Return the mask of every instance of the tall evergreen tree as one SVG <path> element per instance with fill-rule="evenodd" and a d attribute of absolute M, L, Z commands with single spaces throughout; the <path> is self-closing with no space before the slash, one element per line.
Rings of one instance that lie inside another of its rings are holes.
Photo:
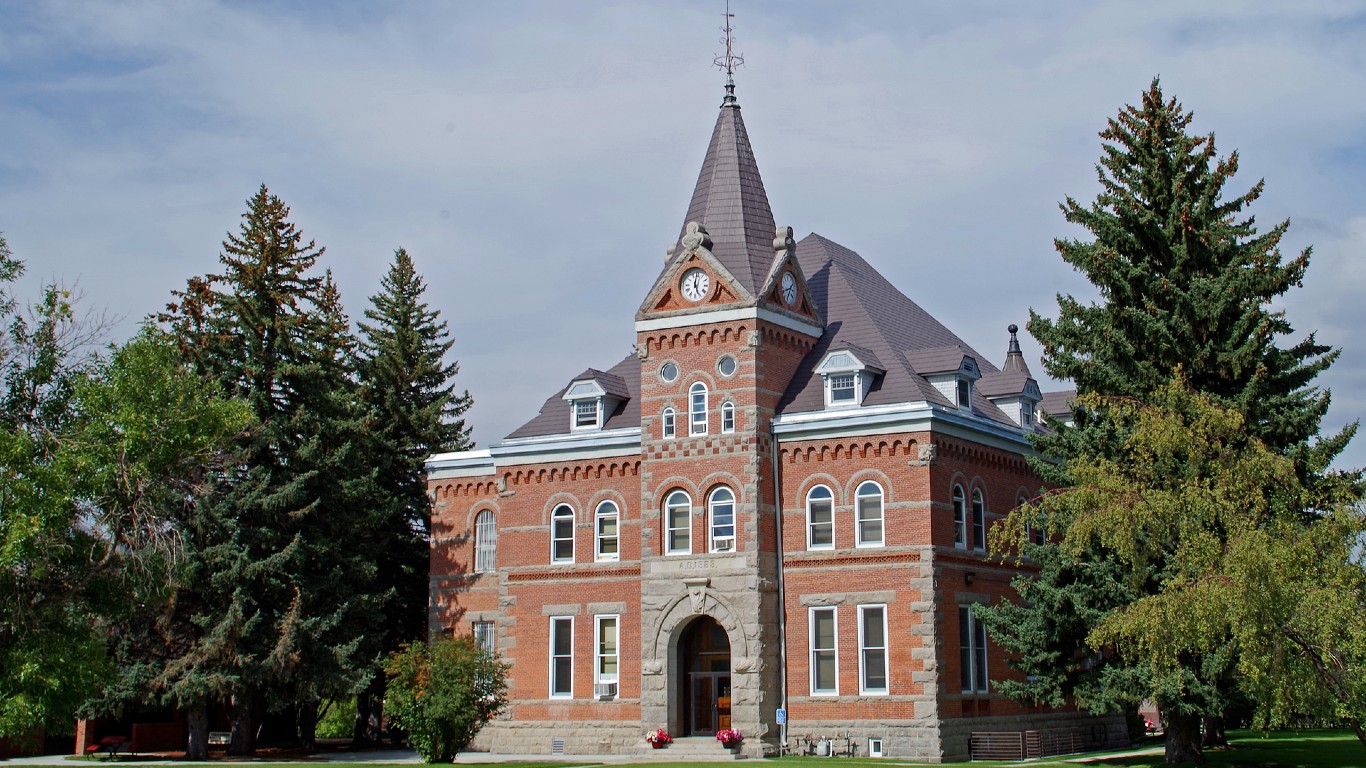
<path fill-rule="evenodd" d="M 202 372 L 251 405 L 259 425 L 237 444 L 232 463 L 211 493 L 201 500 L 188 527 L 198 538 L 185 584 L 172 603 L 179 614 L 164 618 L 167 626 L 179 628 L 178 654 L 157 682 L 178 704 L 191 710 L 191 747 L 196 755 L 203 750 L 202 709 L 212 698 L 228 696 L 234 709 L 230 753 L 253 752 L 255 727 L 265 707 L 308 706 L 320 697 L 354 689 L 361 674 L 357 654 L 373 615 L 373 571 L 363 542 L 374 538 L 371 470 L 357 456 L 362 412 L 349 369 L 349 350 L 353 344 L 334 284 L 313 272 L 322 251 L 289 221 L 289 209 L 263 186 L 250 201 L 238 233 L 229 233 L 221 254 L 222 274 L 193 279 L 164 317 Z"/>
<path fill-rule="evenodd" d="M 1337 352 L 1316 342 L 1313 334 L 1284 348 L 1279 344 L 1294 332 L 1284 313 L 1270 304 L 1301 281 L 1309 262 L 1309 249 L 1286 261 L 1278 249 L 1288 221 L 1260 234 L 1246 208 L 1262 194 L 1262 181 L 1243 194 L 1227 196 L 1226 187 L 1238 169 L 1237 153 L 1220 159 L 1212 137 L 1187 133 L 1193 117 L 1174 99 L 1166 99 L 1156 78 L 1137 107 L 1125 107 L 1101 134 L 1104 152 L 1096 170 L 1102 191 L 1089 206 L 1068 197 L 1061 206 L 1066 220 L 1089 231 L 1090 240 L 1056 240 L 1059 254 L 1098 287 L 1102 300 L 1091 305 L 1062 294 L 1056 320 L 1031 312 L 1030 331 L 1043 345 L 1043 363 L 1051 376 L 1074 381 L 1080 394 L 1145 400 L 1183 371 L 1189 386 L 1244 417 L 1251 435 L 1294 461 L 1317 506 L 1327 507 L 1352 496 L 1360 476 L 1329 471 L 1329 465 L 1355 433 L 1355 424 L 1321 440 L 1318 431 L 1330 397 L 1312 381 L 1337 358 Z M 1164 573 L 1160 557 L 1143 574 L 1130 574 L 1112 551 L 1094 541 L 1083 553 L 1027 544 L 1023 550 L 1039 564 L 1038 575 L 1016 580 L 1023 601 L 983 611 L 983 619 L 1028 679 L 1002 688 L 1014 697 L 1052 703 L 1069 698 L 1097 710 L 1155 697 L 1168 724 L 1168 760 L 1199 759 L 1200 715 L 1220 713 L 1227 700 L 1230 658 L 1227 647 L 1186 657 L 1182 676 L 1156 677 L 1143 660 L 1108 650 L 1098 659 L 1087 638 L 1104 618 L 1158 588 Z M 1068 461 L 1116 454 L 1125 432 L 1101 406 L 1079 410 L 1073 427 L 1052 421 L 1053 432 L 1038 436 L 1036 446 L 1050 460 L 1036 462 L 1036 470 L 1052 484 L 1069 486 Z M 1135 543 L 1156 552 L 1168 552 L 1170 541 L 1152 540 Z M 1082 611 L 1062 611 L 1062 606 L 1086 606 Z"/>
<path fill-rule="evenodd" d="M 468 392 L 457 392 L 454 381 L 459 365 L 445 360 L 453 344 L 447 325 L 423 298 L 426 286 L 405 249 L 399 248 L 362 323 L 357 363 L 364 399 L 375 422 L 372 458 L 384 496 L 387 517 L 377 559 L 380 583 L 392 591 L 383 611 L 385 632 L 375 638 L 373 650 L 376 658 L 389 655 L 403 644 L 424 638 L 428 591 L 429 550 L 427 536 L 430 511 L 423 466 L 427 457 L 436 452 L 463 450 L 471 447 L 470 432 L 461 417 L 473 402 Z M 356 742 L 377 741 L 385 682 L 377 665 L 371 685 L 357 700 Z"/>

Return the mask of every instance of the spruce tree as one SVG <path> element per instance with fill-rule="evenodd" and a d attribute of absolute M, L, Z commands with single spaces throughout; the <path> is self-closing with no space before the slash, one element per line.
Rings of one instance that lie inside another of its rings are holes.
<path fill-rule="evenodd" d="M 382 553 L 377 559 L 379 583 L 393 591 L 383 610 L 383 634 L 375 638 L 373 650 L 377 657 L 386 656 L 404 644 L 424 638 L 428 590 L 429 550 L 427 536 L 430 511 L 423 463 L 433 453 L 471 448 L 470 433 L 461 416 L 473 403 L 469 393 L 455 390 L 456 363 L 445 360 L 453 344 L 447 325 L 423 298 L 426 286 L 405 249 L 400 248 L 365 314 L 367 322 L 361 322 L 358 364 L 364 399 L 375 422 L 371 459 L 384 495 L 387 520 L 383 526 Z M 355 741 L 377 742 L 384 681 L 377 666 L 370 687 L 358 697 Z"/>
<path fill-rule="evenodd" d="M 1061 206 L 1065 219 L 1088 230 L 1088 240 L 1057 239 L 1058 253 L 1097 287 L 1102 300 L 1091 304 L 1060 294 L 1056 320 L 1031 311 L 1030 332 L 1042 343 L 1044 368 L 1055 378 L 1073 380 L 1079 393 L 1143 401 L 1178 376 L 1219 405 L 1242 414 L 1251 435 L 1292 460 L 1317 505 L 1328 507 L 1354 494 L 1359 475 L 1327 469 L 1355 432 L 1355 424 L 1321 440 L 1318 433 L 1330 396 L 1312 383 L 1338 356 L 1310 335 L 1281 347 L 1293 330 L 1285 314 L 1270 304 L 1302 281 L 1311 251 L 1284 260 L 1279 249 L 1288 221 L 1260 233 L 1247 209 L 1262 194 L 1263 182 L 1236 196 L 1225 190 L 1238 168 L 1238 153 L 1219 158 L 1213 136 L 1188 133 L 1194 115 L 1164 96 L 1156 78 L 1137 107 L 1125 107 L 1101 134 L 1104 152 L 1096 170 L 1102 191 L 1089 206 L 1068 197 Z M 1200 758 L 1199 716 L 1220 714 L 1230 693 L 1228 647 L 1185 659 L 1184 678 L 1165 676 L 1162 689 L 1143 661 L 1108 650 L 1098 658 L 1087 637 L 1103 618 L 1157 588 L 1164 572 L 1160 557 L 1145 574 L 1129 574 L 1108 549 L 1095 543 L 1083 552 L 1064 552 L 1055 546 L 1023 546 L 1040 571 L 1016 580 L 1023 602 L 984 609 L 982 618 L 1028 680 L 1002 687 L 1011 696 L 1053 704 L 1068 698 L 1098 711 L 1153 696 L 1164 710 L 1168 728 L 1168 760 Z M 1068 461 L 1115 455 L 1126 435 L 1102 406 L 1078 410 L 1073 427 L 1054 421 L 1035 445 L 1046 458 L 1035 469 L 1053 485 L 1069 485 Z M 1168 552 L 1169 541 L 1135 542 L 1158 553 Z M 1087 607 L 1080 612 L 1059 610 L 1068 605 Z"/>

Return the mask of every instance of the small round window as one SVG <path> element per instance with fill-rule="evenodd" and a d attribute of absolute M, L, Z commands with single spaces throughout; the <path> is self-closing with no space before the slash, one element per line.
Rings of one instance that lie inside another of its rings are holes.
<path fill-rule="evenodd" d="M 735 358 L 730 355 L 723 355 L 718 361 L 718 371 L 724 376 L 730 376 L 734 374 L 737 366 Z"/>
<path fill-rule="evenodd" d="M 668 362 L 663 365 L 660 370 L 660 376 L 663 381 L 671 383 L 677 380 L 679 374 L 678 367 L 673 362 Z"/>

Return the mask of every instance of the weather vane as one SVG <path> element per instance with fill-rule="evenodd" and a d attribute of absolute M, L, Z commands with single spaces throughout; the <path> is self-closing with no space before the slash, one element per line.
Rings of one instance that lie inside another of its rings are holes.
<path fill-rule="evenodd" d="M 725 54 L 714 57 L 714 65 L 727 73 L 727 86 L 733 86 L 733 73 L 735 68 L 744 64 L 744 59 L 742 55 L 734 53 L 731 20 L 735 17 L 729 10 L 729 0 L 726 1 L 725 24 L 721 29 L 725 36 L 719 40 L 725 45 Z"/>

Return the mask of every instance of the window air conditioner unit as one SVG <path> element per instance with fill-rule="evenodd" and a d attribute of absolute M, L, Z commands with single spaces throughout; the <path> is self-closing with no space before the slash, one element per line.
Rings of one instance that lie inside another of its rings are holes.
<path fill-rule="evenodd" d="M 611 699 L 617 697 L 618 683 L 614 682 L 608 683 L 596 683 L 594 686 L 594 695 L 601 699 Z"/>

